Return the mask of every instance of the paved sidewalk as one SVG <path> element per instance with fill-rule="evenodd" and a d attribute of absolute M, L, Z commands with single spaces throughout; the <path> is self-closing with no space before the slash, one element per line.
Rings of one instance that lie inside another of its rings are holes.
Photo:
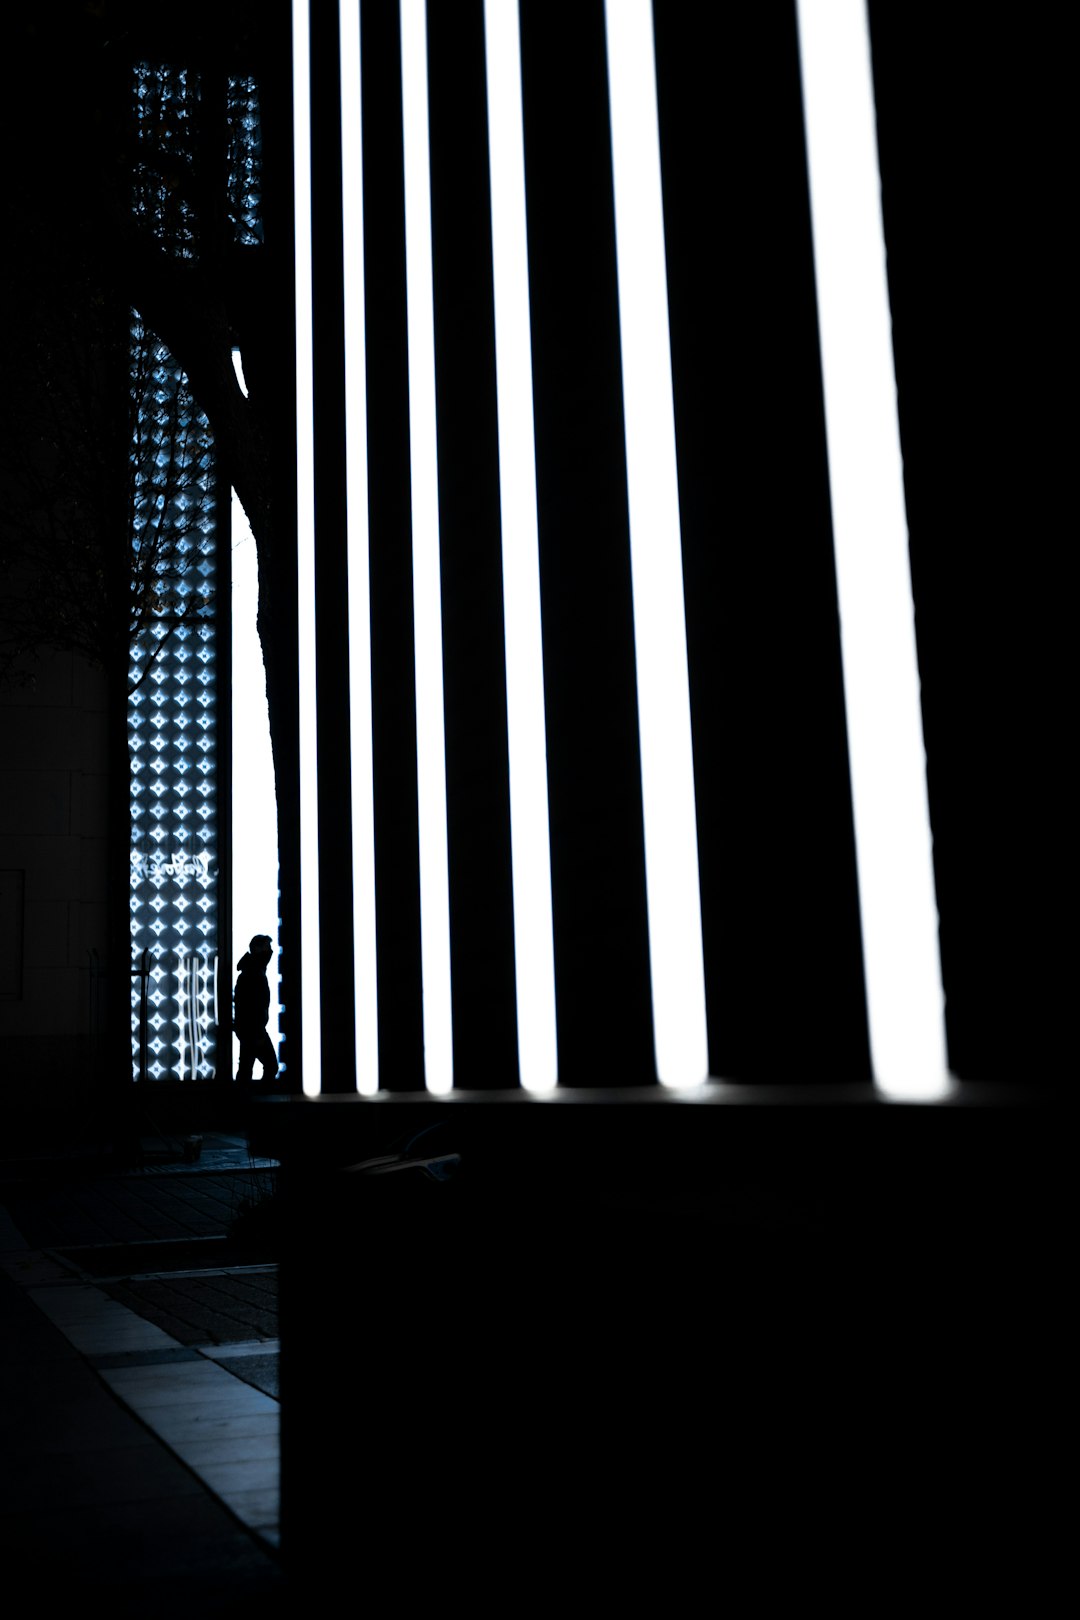
<path fill-rule="evenodd" d="M 225 1233 L 246 1193 L 240 1187 L 253 1173 L 242 1139 L 215 1139 L 204 1163 L 95 1175 L 92 1167 L 7 1166 L 0 1190 L 0 1428 L 6 1464 L 0 1484 L 0 1539 L 9 1573 L 21 1572 L 41 1597 L 108 1592 L 113 1612 L 179 1614 L 197 1600 L 207 1614 L 275 1613 L 286 1592 L 277 1559 L 279 1406 L 277 1401 L 276 1268 L 264 1260 L 239 1264 Z M 190 1267 L 187 1277 L 147 1265 L 147 1256 L 176 1259 L 176 1244 L 223 1266 Z"/>

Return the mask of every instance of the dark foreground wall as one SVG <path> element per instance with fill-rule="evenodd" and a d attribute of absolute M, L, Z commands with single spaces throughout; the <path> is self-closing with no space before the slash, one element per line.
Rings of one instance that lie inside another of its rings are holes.
<path fill-rule="evenodd" d="M 255 1138 L 282 1154 L 282 1559 L 302 1589 L 349 1589 L 381 1611 L 409 1594 L 441 1604 L 460 1592 L 482 1606 L 564 1602 L 581 1581 L 599 1604 L 644 1603 L 646 1612 L 686 1612 L 703 1567 L 721 1592 L 752 1549 L 761 1582 L 802 1582 L 808 1532 L 839 1583 L 859 1569 L 875 1537 L 923 1513 L 946 1524 L 957 1547 L 1007 1513 L 1015 1534 L 1046 1506 L 1046 1490 L 1032 1471 L 1059 1388 L 1066 1197 L 1059 1107 L 1044 1091 L 969 1093 L 952 1107 L 898 1107 L 802 1087 L 763 1093 L 717 1089 L 713 1101 L 518 1101 L 265 1103 L 254 1111 Z M 457 1155 L 456 1169 L 442 1182 L 418 1167 L 373 1175 L 348 1167 L 405 1147 L 415 1158 Z M 898 1567 L 873 1576 L 898 1591 L 924 1555 L 914 1546 Z M 1017 1467 L 1029 1469 L 1023 1493 L 1012 1485 Z"/>

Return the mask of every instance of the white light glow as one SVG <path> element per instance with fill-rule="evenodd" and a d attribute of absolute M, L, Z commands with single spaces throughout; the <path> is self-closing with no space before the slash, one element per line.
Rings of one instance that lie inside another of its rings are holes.
<path fill-rule="evenodd" d="M 650 0 L 606 0 L 606 21 L 634 614 L 651 973 L 657 1073 L 662 1084 L 676 1088 L 701 1084 L 709 1073 L 692 745 L 664 240 L 661 172 Z"/>
<path fill-rule="evenodd" d="M 233 490 L 231 514 L 231 655 L 232 815 L 231 856 L 232 974 L 255 933 L 269 934 L 276 948 L 267 969 L 270 998 L 268 1033 L 280 1057 L 278 937 L 278 904 L 279 888 L 277 807 L 263 656 L 257 629 L 258 569 L 256 546 L 243 507 Z M 239 1041 L 232 1035 L 232 1071 L 235 1076 L 239 1062 Z"/>
<path fill-rule="evenodd" d="M 177 962 L 176 969 L 177 997 L 177 1023 L 178 1035 L 177 1040 L 178 1062 L 177 1070 L 180 1080 L 188 1079 L 187 1059 L 187 1038 L 190 1010 L 187 1003 L 187 995 L 186 952 L 181 948 L 176 951 Z"/>
<path fill-rule="evenodd" d="M 522 1087 L 536 1092 L 553 1088 L 558 1080 L 542 635 L 533 411 L 524 156 L 517 0 L 485 0 L 485 21 L 494 285 L 505 648 L 519 1069 Z"/>
<path fill-rule="evenodd" d="M 366 1095 L 378 1090 L 378 1028 L 370 636 L 369 561 L 362 140 L 359 0 L 340 0 L 340 32 L 346 414 L 347 541 L 349 649 L 355 1047 L 357 1089 Z"/>
<path fill-rule="evenodd" d="M 300 907 L 302 1034 L 302 1082 L 304 1094 L 312 1097 L 321 1091 L 321 962 L 320 958 L 314 490 L 310 101 L 309 0 L 293 0 L 293 88 L 296 383 L 298 688 L 300 771 Z"/>
<path fill-rule="evenodd" d="M 799 0 L 798 13 L 830 479 L 870 1039 L 875 1086 L 895 1099 L 935 1099 L 950 1091 L 943 1017 L 943 1001 L 908 543 L 880 196 L 869 36 L 864 0 Z"/>
<path fill-rule="evenodd" d="M 412 521 L 423 1009 L 425 1082 L 428 1090 L 440 1094 L 451 1089 L 453 1081 L 451 988 L 439 530 L 425 0 L 401 0 L 401 32 Z"/>
<path fill-rule="evenodd" d="M 241 352 L 237 346 L 232 348 L 232 360 L 234 372 L 238 385 L 244 397 L 249 397 L 243 368 Z"/>

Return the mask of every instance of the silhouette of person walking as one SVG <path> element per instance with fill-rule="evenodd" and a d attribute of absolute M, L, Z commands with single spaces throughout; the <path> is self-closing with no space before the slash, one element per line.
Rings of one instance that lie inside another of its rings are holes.
<path fill-rule="evenodd" d="M 239 961 L 237 982 L 233 994 L 233 1029 L 239 1039 L 240 1051 L 237 1079 L 240 1083 L 252 1083 L 253 1065 L 257 1058 L 262 1066 L 263 1080 L 274 1080 L 278 1071 L 277 1053 L 267 1031 L 270 995 L 266 970 L 274 949 L 268 935 L 256 935 L 250 940 L 249 949 Z"/>

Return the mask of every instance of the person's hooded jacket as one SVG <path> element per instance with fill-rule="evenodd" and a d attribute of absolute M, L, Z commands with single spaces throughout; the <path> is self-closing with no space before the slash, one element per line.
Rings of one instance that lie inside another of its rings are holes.
<path fill-rule="evenodd" d="M 233 998 L 233 1029 L 242 1039 L 256 1036 L 268 1025 L 270 992 L 266 974 L 267 960 L 247 951 L 238 962 L 238 975 Z"/>

